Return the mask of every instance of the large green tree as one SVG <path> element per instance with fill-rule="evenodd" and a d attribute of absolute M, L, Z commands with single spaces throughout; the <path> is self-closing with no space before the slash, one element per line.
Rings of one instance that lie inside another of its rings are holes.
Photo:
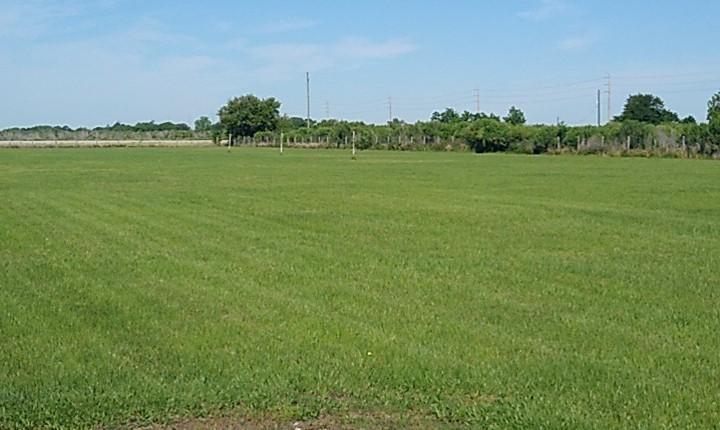
<path fill-rule="evenodd" d="M 712 149 L 713 152 L 720 152 L 720 92 L 714 94 L 708 102 L 708 111 L 707 118 L 709 123 L 708 128 L 708 140 L 713 144 Z"/>
<path fill-rule="evenodd" d="M 707 120 L 710 122 L 720 122 L 720 92 L 716 92 L 711 98 L 708 102 Z"/>
<path fill-rule="evenodd" d="M 509 124 L 516 125 L 521 125 L 526 123 L 526 119 L 523 111 L 519 109 L 514 106 L 511 106 L 507 116 L 502 119 Z"/>
<path fill-rule="evenodd" d="M 621 122 L 630 120 L 654 124 L 658 124 L 670 122 L 679 122 L 679 118 L 677 114 L 666 109 L 663 101 L 658 97 L 651 94 L 636 94 L 630 96 L 627 100 L 621 115 L 614 117 L 615 121 Z"/>
<path fill-rule="evenodd" d="M 212 122 L 207 116 L 203 116 L 196 120 L 194 124 L 194 128 L 196 132 L 205 132 L 210 130 L 212 126 Z"/>
<path fill-rule="evenodd" d="M 278 128 L 283 131 L 293 130 L 296 129 L 307 128 L 307 120 L 308 119 L 294 116 L 292 117 L 285 115 L 280 117 L 278 123 Z M 315 125 L 315 122 L 311 120 L 311 125 Z"/>
<path fill-rule="evenodd" d="M 220 119 L 220 123 L 225 132 L 231 133 L 235 136 L 253 136 L 255 133 L 263 131 L 272 131 L 276 129 L 280 118 L 279 111 L 281 103 L 274 98 L 261 99 L 253 95 L 247 95 L 231 99 L 228 103 L 219 110 L 218 115 Z"/>
<path fill-rule="evenodd" d="M 431 121 L 434 121 L 444 123 L 453 123 L 461 121 L 461 116 L 452 108 L 447 107 L 444 112 L 434 112 L 431 117 Z"/>

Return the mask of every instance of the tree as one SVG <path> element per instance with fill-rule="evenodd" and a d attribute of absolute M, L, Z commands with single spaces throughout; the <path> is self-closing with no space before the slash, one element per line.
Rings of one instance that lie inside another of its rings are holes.
<path fill-rule="evenodd" d="M 278 128 L 283 131 L 288 131 L 305 128 L 307 127 L 307 119 L 299 117 L 288 117 L 287 115 L 283 115 L 283 116 L 279 118 L 278 124 Z M 311 126 L 315 122 L 311 120 Z"/>
<path fill-rule="evenodd" d="M 679 122 L 679 118 L 677 114 L 666 109 L 663 101 L 658 97 L 651 94 L 638 94 L 630 96 L 627 100 L 622 114 L 613 119 L 620 122 L 631 120 L 647 123 L 656 124 L 671 122 Z"/>
<path fill-rule="evenodd" d="M 194 124 L 194 128 L 196 132 L 206 132 L 210 130 L 212 126 L 212 122 L 207 116 L 203 116 L 196 120 Z"/>
<path fill-rule="evenodd" d="M 720 122 L 720 92 L 716 92 L 711 98 L 708 102 L 707 120 L 710 122 L 716 122 L 716 121 Z"/>
<path fill-rule="evenodd" d="M 452 123 L 460 121 L 461 119 L 460 115 L 452 108 L 447 108 L 442 112 L 434 112 L 431 117 L 431 121 L 439 122 L 444 123 Z"/>
<path fill-rule="evenodd" d="M 713 145 L 713 149 L 708 152 L 720 151 L 720 91 L 719 93 L 714 94 L 708 102 L 708 114 L 707 118 L 709 123 L 707 128 L 709 140 Z"/>
<path fill-rule="evenodd" d="M 233 134 L 233 136 L 252 136 L 256 133 L 262 131 L 272 131 L 277 128 L 279 117 L 279 110 L 281 103 L 274 98 L 261 99 L 253 95 L 246 95 L 241 97 L 237 97 L 231 100 L 219 110 L 218 115 L 220 119 L 220 123 L 224 131 Z"/>
<path fill-rule="evenodd" d="M 503 118 L 504 122 L 514 125 L 521 125 L 526 123 L 526 119 L 524 113 L 519 109 L 514 106 L 511 106 L 507 116 Z"/>
<path fill-rule="evenodd" d="M 501 118 L 493 113 L 487 114 L 483 112 L 476 113 L 472 113 L 465 110 L 460 116 L 460 120 L 464 122 L 469 122 L 476 121 L 482 119 L 490 119 L 498 121 L 501 121 Z"/>

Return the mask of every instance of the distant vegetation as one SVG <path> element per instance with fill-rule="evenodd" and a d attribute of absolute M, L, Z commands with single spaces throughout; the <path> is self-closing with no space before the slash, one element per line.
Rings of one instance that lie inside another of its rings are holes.
<path fill-rule="evenodd" d="M 691 116 L 682 119 L 674 112 L 670 111 L 659 97 L 649 94 L 637 94 L 629 97 L 621 114 L 603 126 L 569 126 L 563 123 L 552 125 L 527 125 L 524 113 L 513 105 L 505 117 L 490 113 L 458 112 L 451 108 L 434 112 L 429 120 L 409 123 L 397 119 L 382 125 L 332 119 L 319 121 L 279 115 L 281 102 L 273 98 L 263 99 L 250 95 L 234 98 L 219 110 L 217 124 L 205 116 L 195 121 L 194 129 L 185 124 L 148 122 L 129 125 L 119 123 L 94 129 L 42 126 L 0 131 L 0 140 L 89 140 L 212 139 L 219 144 L 232 136 L 232 145 L 279 145 L 281 138 L 286 144 L 319 147 L 346 147 L 354 143 L 360 149 L 445 150 L 470 150 L 478 152 L 510 152 L 534 154 L 564 152 L 691 157 L 720 157 L 720 91 L 709 100 L 706 121 L 700 124 Z"/>
<path fill-rule="evenodd" d="M 161 139 L 193 139 L 210 135 L 206 132 L 195 131 L 188 124 L 167 122 L 158 123 L 151 122 L 140 122 L 134 125 L 130 125 L 119 123 L 91 129 L 81 128 L 74 129 L 67 126 L 53 126 L 43 125 L 26 128 L 12 128 L 0 131 L 0 140 L 115 140 L 130 139 L 134 140 Z"/>
<path fill-rule="evenodd" d="M 396 119 L 384 125 L 378 125 L 337 120 L 309 121 L 301 118 L 280 116 L 278 102 L 274 99 L 261 100 L 253 96 L 245 96 L 232 100 L 219 111 L 220 122 L 213 127 L 213 136 L 216 141 L 232 136 L 233 144 L 278 145 L 281 139 L 290 144 L 301 144 L 324 147 L 346 147 L 354 142 L 359 149 L 446 150 L 472 150 L 476 152 L 508 152 L 537 154 L 554 152 L 603 153 L 634 155 L 655 155 L 685 157 L 720 157 L 720 92 L 708 102 L 707 123 L 698 124 L 694 117 L 688 117 L 681 120 L 677 114 L 667 109 L 660 98 L 649 94 L 637 94 L 629 97 L 621 114 L 604 126 L 568 126 L 562 123 L 551 125 L 527 125 L 524 113 L 513 105 L 505 117 L 484 113 L 458 112 L 450 108 L 433 113 L 429 121 L 421 121 L 411 124 Z"/>

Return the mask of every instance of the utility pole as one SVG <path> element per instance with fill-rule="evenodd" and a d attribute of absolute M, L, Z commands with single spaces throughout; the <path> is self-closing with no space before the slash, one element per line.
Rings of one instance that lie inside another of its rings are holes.
<path fill-rule="evenodd" d="M 326 118 L 329 119 L 330 119 L 330 111 L 329 102 L 327 101 L 325 102 Z"/>
<path fill-rule="evenodd" d="M 606 85 L 607 87 L 607 122 L 610 122 L 612 119 L 612 89 L 611 76 L 609 73 L 606 77 L 607 81 Z"/>
<path fill-rule="evenodd" d="M 475 88 L 474 93 L 476 104 L 476 113 L 479 114 L 480 114 L 480 90 Z"/>
<path fill-rule="evenodd" d="M 310 77 L 309 72 L 306 72 L 306 87 L 307 109 L 307 127 L 309 130 L 310 126 L 310 120 L 311 122 L 310 114 L 311 116 L 310 109 Z"/>
<path fill-rule="evenodd" d="M 597 126 L 600 127 L 601 125 L 601 91 L 599 88 L 597 91 Z"/>
<path fill-rule="evenodd" d="M 392 122 L 393 120 L 392 100 L 392 97 L 388 97 L 388 102 L 389 118 L 389 122 Z"/>

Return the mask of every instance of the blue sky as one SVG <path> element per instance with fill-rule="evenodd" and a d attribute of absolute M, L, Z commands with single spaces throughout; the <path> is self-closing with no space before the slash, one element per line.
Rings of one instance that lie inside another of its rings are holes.
<path fill-rule="evenodd" d="M 604 89 L 606 74 L 612 77 L 612 112 L 617 115 L 629 93 L 652 92 L 662 97 L 668 107 L 683 116 L 691 114 L 704 121 L 706 100 L 720 88 L 720 56 L 718 51 L 720 4 L 717 0 L 597 1 L 548 0 L 488 1 L 246 1 L 34 0 L 16 1 L 0 0 L 0 128 L 41 124 L 89 126 L 149 120 L 190 122 L 204 114 L 212 117 L 229 97 L 249 93 L 281 99 L 284 113 L 305 116 L 305 71 L 312 73 L 312 117 L 334 117 L 384 123 L 388 117 L 388 97 L 392 97 L 394 116 L 409 121 L 428 118 L 432 111 L 447 108 L 476 110 L 475 89 L 479 90 L 481 111 L 505 113 L 511 104 L 523 109 L 531 123 L 549 123 L 559 119 L 571 124 L 596 122 L 596 89 Z M 603 117 L 605 121 L 607 96 L 603 94 Z"/>

